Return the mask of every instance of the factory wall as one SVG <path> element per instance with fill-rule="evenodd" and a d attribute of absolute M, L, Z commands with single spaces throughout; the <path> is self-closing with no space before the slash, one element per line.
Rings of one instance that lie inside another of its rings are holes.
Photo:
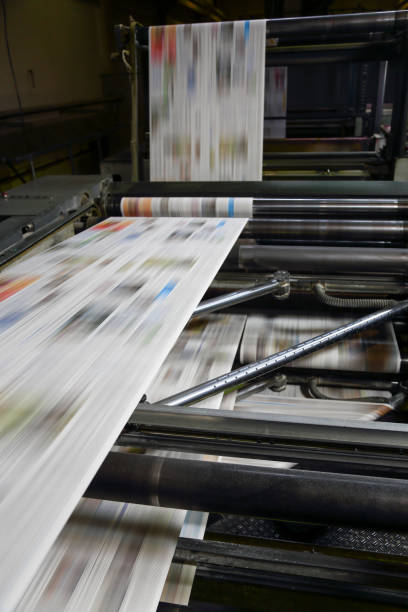
<path fill-rule="evenodd" d="M 100 75 L 111 70 L 111 66 L 108 29 L 104 13 L 105 1 L 89 0 L 2 0 L 6 9 L 9 41 L 22 102 L 24 108 L 46 105 L 61 104 L 101 97 L 102 91 Z M 0 40 L 0 111 L 17 108 L 17 101 L 8 59 L 5 40 L 3 14 L 0 14 L 1 31 Z"/>

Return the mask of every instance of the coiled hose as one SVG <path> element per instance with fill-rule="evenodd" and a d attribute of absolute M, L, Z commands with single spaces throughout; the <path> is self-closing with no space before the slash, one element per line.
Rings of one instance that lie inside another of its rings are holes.
<path fill-rule="evenodd" d="M 314 291 L 320 301 L 324 304 L 330 306 L 342 308 L 348 308 L 352 309 L 356 308 L 375 309 L 380 309 L 394 306 L 397 302 L 395 300 L 375 298 L 343 298 L 327 295 L 324 286 L 320 283 L 316 283 L 314 286 Z"/>

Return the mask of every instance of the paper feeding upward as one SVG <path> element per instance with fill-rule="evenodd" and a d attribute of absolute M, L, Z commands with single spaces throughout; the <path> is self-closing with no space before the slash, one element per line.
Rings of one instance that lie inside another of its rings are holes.
<path fill-rule="evenodd" d="M 123 216 L 136 217 L 155 217 L 159 216 L 170 217 L 181 217 L 185 216 L 194 217 L 237 217 L 248 218 L 253 216 L 253 198 L 229 197 L 154 197 L 122 197 L 120 205 L 120 209 Z"/>
<path fill-rule="evenodd" d="M 0 355 L 2 408 L 0 416 L 0 459 L 2 466 L 0 489 L 0 522 L 2 526 L 0 569 L 0 609 L 7 611 L 13 607 L 143 394 L 156 374 L 190 316 L 245 224 L 245 219 L 135 219 L 111 218 L 47 251 L 9 267 L 3 276 L 0 291 L 0 338 L 6 350 Z"/>
<path fill-rule="evenodd" d="M 261 180 L 262 174 L 266 21 L 262 20 L 151 27 L 149 33 L 150 142 L 150 179 L 154 181 L 233 180 Z"/>

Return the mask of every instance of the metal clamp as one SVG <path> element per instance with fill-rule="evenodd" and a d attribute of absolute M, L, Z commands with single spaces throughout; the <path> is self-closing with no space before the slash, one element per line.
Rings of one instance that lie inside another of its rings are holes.
<path fill-rule="evenodd" d="M 290 278 L 288 272 L 278 271 L 274 273 L 272 279 L 266 283 L 249 287 L 245 289 L 226 294 L 207 300 L 202 301 L 193 312 L 192 317 L 198 316 L 223 309 L 247 301 L 269 294 L 273 294 L 278 299 L 282 300 L 289 296 L 290 288 Z"/>
<path fill-rule="evenodd" d="M 274 274 L 274 278 L 279 282 L 280 286 L 279 291 L 275 293 L 275 297 L 279 300 L 283 300 L 288 298 L 290 294 L 290 275 L 288 271 L 276 271 Z"/>

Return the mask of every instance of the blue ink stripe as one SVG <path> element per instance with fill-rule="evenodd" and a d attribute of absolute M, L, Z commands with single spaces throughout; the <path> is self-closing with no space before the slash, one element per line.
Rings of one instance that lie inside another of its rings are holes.
<path fill-rule="evenodd" d="M 234 198 L 229 198 L 228 203 L 228 217 L 234 217 Z"/>
<path fill-rule="evenodd" d="M 154 299 L 154 301 L 158 299 L 164 299 L 169 295 L 176 285 L 177 284 L 173 281 L 169 281 L 161 290 Z"/>

